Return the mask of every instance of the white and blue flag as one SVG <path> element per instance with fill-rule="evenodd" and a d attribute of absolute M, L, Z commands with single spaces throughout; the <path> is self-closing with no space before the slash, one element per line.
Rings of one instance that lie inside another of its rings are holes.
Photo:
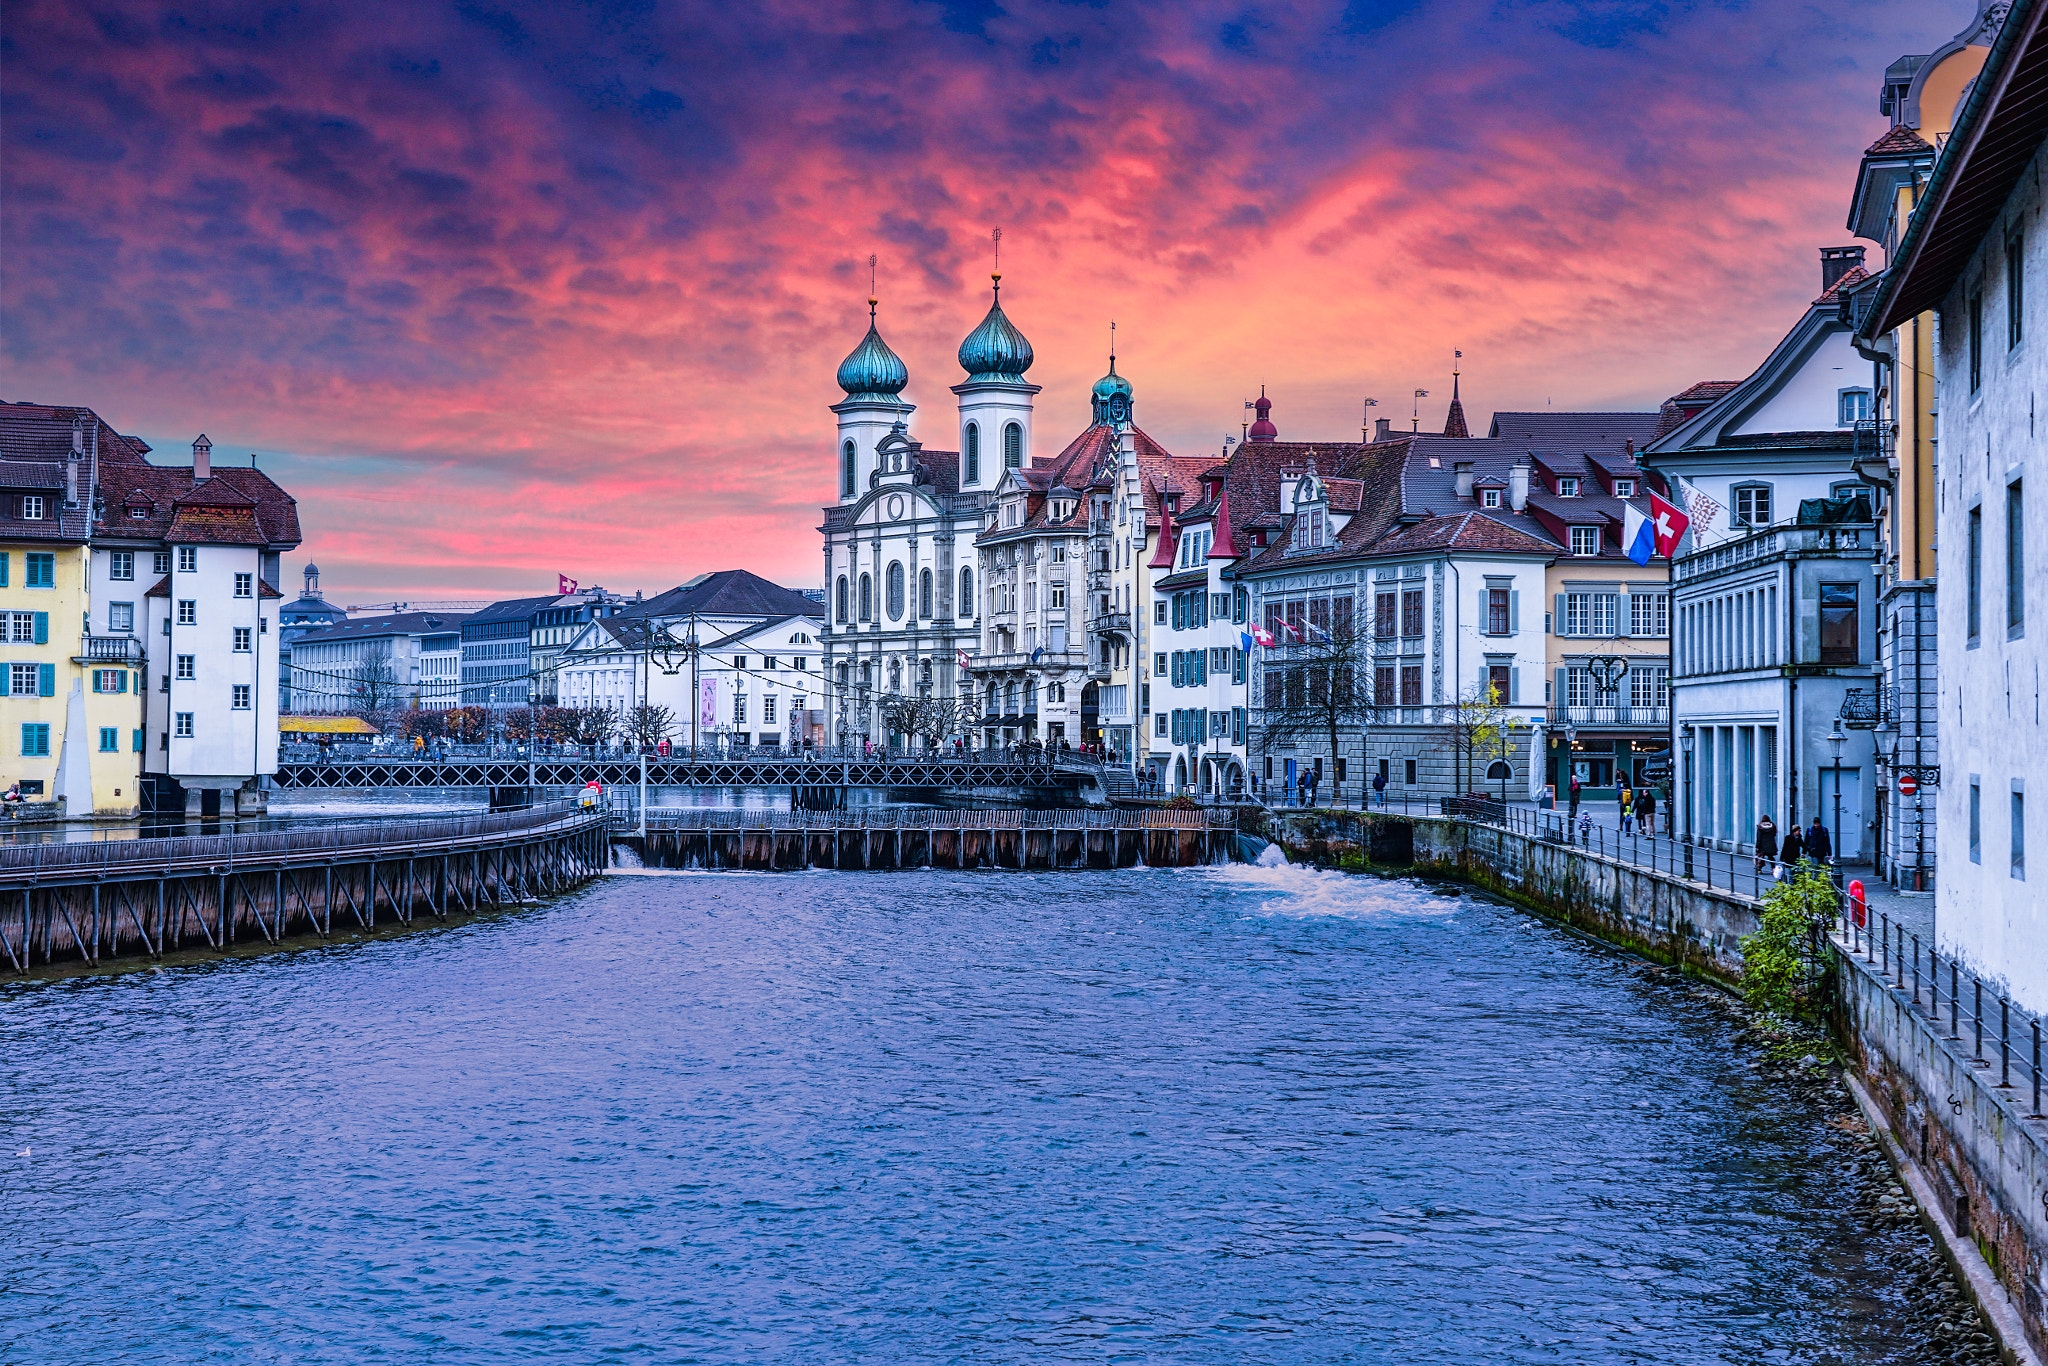
<path fill-rule="evenodd" d="M 1632 504 L 1624 504 L 1624 522 L 1623 547 L 1628 557 L 1638 565 L 1647 565 L 1656 553 L 1655 529 L 1649 517 Z"/>

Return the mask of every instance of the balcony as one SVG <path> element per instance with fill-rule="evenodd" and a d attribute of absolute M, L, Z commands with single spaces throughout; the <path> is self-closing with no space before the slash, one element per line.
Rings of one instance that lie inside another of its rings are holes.
<path fill-rule="evenodd" d="M 1131 614 L 1126 611 L 1096 615 L 1089 622 L 1088 629 L 1091 634 L 1097 634 L 1117 636 L 1129 638 L 1132 629 Z"/>
<path fill-rule="evenodd" d="M 142 666 L 147 656 L 141 641 L 132 635 L 113 636 L 87 635 L 81 638 L 81 653 L 73 657 L 73 662 L 82 665 L 109 665 Z"/>
<path fill-rule="evenodd" d="M 1548 710 L 1548 724 L 1554 729 L 1568 724 L 1577 727 L 1595 727 L 1668 728 L 1670 720 L 1670 706 L 1637 706 L 1620 703 L 1598 705 L 1552 705 Z"/>

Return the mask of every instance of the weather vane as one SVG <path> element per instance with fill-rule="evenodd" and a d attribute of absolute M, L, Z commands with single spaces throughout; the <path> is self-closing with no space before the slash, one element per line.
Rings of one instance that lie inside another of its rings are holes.
<path fill-rule="evenodd" d="M 876 291 L 875 287 L 877 258 L 875 254 L 871 253 L 868 259 L 870 270 L 870 296 L 874 295 Z"/>
<path fill-rule="evenodd" d="M 999 279 L 1000 269 L 1000 245 L 1002 238 L 1002 229 L 998 226 L 993 229 L 991 235 L 994 246 L 994 269 Z"/>

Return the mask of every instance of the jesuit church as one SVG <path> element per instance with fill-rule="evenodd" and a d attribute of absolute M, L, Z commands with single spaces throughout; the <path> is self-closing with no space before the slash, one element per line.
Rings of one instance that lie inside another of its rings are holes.
<path fill-rule="evenodd" d="M 1033 740 L 1107 744 L 1128 760 L 1142 735 L 1147 543 L 1207 461 L 1173 458 L 1133 424 L 1131 384 L 1111 368 L 1091 391 L 1091 424 L 1053 457 L 1041 458 L 1034 443 L 1032 346 L 1001 308 L 999 273 L 991 308 L 960 346 L 953 450 L 928 449 L 911 431 L 907 367 L 881 337 L 872 296 L 868 332 L 839 367 L 835 466 L 838 500 L 824 509 L 824 580 L 829 601 L 823 661 L 832 690 L 828 731 L 839 744 L 917 745 L 888 724 L 891 698 L 933 698 L 953 708 L 945 734 L 987 746 Z"/>

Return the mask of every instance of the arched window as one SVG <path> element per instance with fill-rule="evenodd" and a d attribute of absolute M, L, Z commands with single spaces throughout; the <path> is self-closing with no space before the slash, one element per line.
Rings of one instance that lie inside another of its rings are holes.
<path fill-rule="evenodd" d="M 844 443 L 842 454 L 842 497 L 853 497 L 856 492 L 855 478 L 856 450 L 854 441 L 849 440 Z"/>
<path fill-rule="evenodd" d="M 836 620 L 841 623 L 848 622 L 849 604 L 849 585 L 847 577 L 843 575 L 837 579 L 836 594 Z"/>
<path fill-rule="evenodd" d="M 986 695 L 986 706 L 985 715 L 992 716 L 999 715 L 999 695 L 998 686 L 992 682 L 987 686 Z"/>
<path fill-rule="evenodd" d="M 933 576 L 931 570 L 925 569 L 920 572 L 919 617 L 927 619 L 933 617 Z"/>
<path fill-rule="evenodd" d="M 970 422 L 966 427 L 964 445 L 964 483 L 971 485 L 979 482 L 980 461 L 978 424 Z"/>
<path fill-rule="evenodd" d="M 972 617 L 974 609 L 973 576 L 972 568 L 963 567 L 960 572 L 960 589 L 958 603 L 958 611 L 961 617 Z"/>
<path fill-rule="evenodd" d="M 1009 468 L 1020 468 L 1022 463 L 1023 435 L 1021 425 L 1013 422 L 1006 426 L 1003 433 L 1004 465 Z"/>
<path fill-rule="evenodd" d="M 870 574 L 862 573 L 859 582 L 859 620 L 864 622 L 873 620 L 872 582 Z"/>
<path fill-rule="evenodd" d="M 901 562 L 891 562 L 887 571 L 886 597 L 887 614 L 890 621 L 902 620 L 905 608 L 905 573 Z"/>
<path fill-rule="evenodd" d="M 902 689 L 902 678 L 901 661 L 897 659 L 891 659 L 888 666 L 889 680 L 889 690 L 893 693 L 900 693 Z"/>

